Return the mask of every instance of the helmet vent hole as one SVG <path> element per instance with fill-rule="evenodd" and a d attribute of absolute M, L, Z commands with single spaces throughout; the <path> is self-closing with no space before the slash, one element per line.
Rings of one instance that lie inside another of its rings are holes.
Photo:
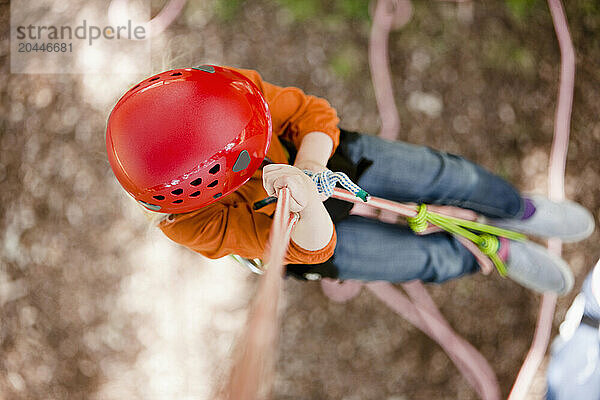
<path fill-rule="evenodd" d="M 164 200 L 165 198 L 165 196 L 161 195 L 160 195 L 153 196 L 154 199 L 159 200 Z"/>
<path fill-rule="evenodd" d="M 238 157 L 232 169 L 233 172 L 239 172 L 247 168 L 251 162 L 251 158 L 249 152 L 246 150 L 242 150 L 238 156 Z"/>
<path fill-rule="evenodd" d="M 209 171 L 210 174 L 215 174 L 220 171 L 220 166 L 221 165 L 217 164 L 216 165 L 212 167 Z"/>
<path fill-rule="evenodd" d="M 175 73 L 171 74 L 171 76 L 179 76 L 183 74 L 180 72 Z"/>
<path fill-rule="evenodd" d="M 218 193 L 214 195 L 213 194 L 213 198 L 216 198 L 214 199 L 221 197 L 222 195 L 222 193 Z"/>
<path fill-rule="evenodd" d="M 149 79 L 149 82 L 155 81 L 161 78 L 159 77 L 161 76 L 156 76 L 156 77 Z"/>
<path fill-rule="evenodd" d="M 214 187 L 218 184 L 218 180 L 216 180 L 207 185 L 207 187 L 211 187 L 210 188 Z"/>
<path fill-rule="evenodd" d="M 197 186 L 201 184 L 202 183 L 202 179 L 200 178 L 198 178 L 194 180 L 190 183 L 193 186 Z"/>
<path fill-rule="evenodd" d="M 183 189 L 179 188 L 180 189 L 176 189 L 171 192 L 174 195 L 181 195 L 183 193 Z"/>
<path fill-rule="evenodd" d="M 179 199 L 180 200 L 176 200 L 171 203 L 175 204 L 179 204 L 183 202 L 183 200 Z"/>
<path fill-rule="evenodd" d="M 197 191 L 195 192 L 191 194 L 190 193 L 190 197 L 198 197 L 196 196 L 200 195 L 201 192 L 199 191 Z"/>

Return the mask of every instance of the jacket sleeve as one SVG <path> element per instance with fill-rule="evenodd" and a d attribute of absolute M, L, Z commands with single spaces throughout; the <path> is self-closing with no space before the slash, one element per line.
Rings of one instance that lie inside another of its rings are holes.
<path fill-rule="evenodd" d="M 272 222 L 272 218 L 262 213 L 254 212 L 249 204 L 226 205 L 218 202 L 192 213 L 174 215 L 159 225 L 164 234 L 172 240 L 212 259 L 220 258 L 232 254 L 236 254 L 246 258 L 263 258 L 268 245 L 269 234 Z M 318 264 L 326 261 L 333 256 L 337 238 L 335 230 L 328 244 L 324 248 L 314 251 L 303 249 L 291 240 L 285 259 L 285 263 L 298 264 Z"/>
<path fill-rule="evenodd" d="M 256 71 L 230 68 L 241 73 L 256 84 L 264 95 L 271 112 L 273 127 L 273 132 L 290 141 L 298 148 L 304 136 L 311 132 L 317 131 L 322 132 L 331 137 L 333 144 L 332 155 L 338 145 L 340 133 L 338 126 L 339 120 L 335 109 L 324 99 L 306 94 L 297 87 L 280 87 L 264 81 Z"/>

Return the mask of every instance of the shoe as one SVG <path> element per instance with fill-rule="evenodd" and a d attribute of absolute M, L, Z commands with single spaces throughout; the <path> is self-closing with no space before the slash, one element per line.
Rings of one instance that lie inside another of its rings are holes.
<path fill-rule="evenodd" d="M 545 238 L 555 237 L 560 239 L 565 242 L 575 242 L 580 241 L 588 237 L 593 233 L 595 226 L 595 221 L 593 215 L 585 208 L 577 203 L 570 201 L 554 202 L 543 196 L 536 195 L 526 198 L 535 208 L 532 214 L 526 218 L 522 219 L 518 218 L 506 219 L 486 219 L 487 223 L 494 226 Z"/>
<path fill-rule="evenodd" d="M 572 288 L 574 284 L 574 277 L 567 263 L 561 258 L 551 253 L 544 247 L 529 241 L 517 241 L 501 239 L 501 249 L 498 254 L 504 254 L 506 268 L 508 277 L 525 287 L 541 293 L 548 292 L 553 292 L 559 295 L 563 295 L 569 292 Z"/>

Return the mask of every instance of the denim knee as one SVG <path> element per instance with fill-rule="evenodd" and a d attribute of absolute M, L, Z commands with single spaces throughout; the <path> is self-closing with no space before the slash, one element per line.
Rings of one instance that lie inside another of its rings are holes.
<path fill-rule="evenodd" d="M 517 217 L 522 212 L 523 201 L 518 191 L 502 178 L 459 156 L 435 150 L 428 147 L 399 142 L 387 141 L 370 135 L 356 135 L 347 143 L 343 143 L 343 149 L 354 163 L 364 157 L 374 162 L 357 183 L 373 195 L 397 201 L 453 205 L 473 210 L 490 217 L 503 218 Z"/>

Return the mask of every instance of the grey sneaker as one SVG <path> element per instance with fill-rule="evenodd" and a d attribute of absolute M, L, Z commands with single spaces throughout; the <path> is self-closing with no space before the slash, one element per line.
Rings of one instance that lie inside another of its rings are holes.
<path fill-rule="evenodd" d="M 562 295 L 566 294 L 572 289 L 574 282 L 573 275 L 567 263 L 561 258 L 551 253 L 544 247 L 529 241 L 519 242 L 521 241 L 502 241 L 502 246 L 508 245 L 508 257 L 505 263 L 508 277 L 525 287 L 541 293 L 550 291 Z"/>
<path fill-rule="evenodd" d="M 576 242 L 585 239 L 593 233 L 595 226 L 594 216 L 585 208 L 577 203 L 570 201 L 554 202 L 543 196 L 536 195 L 528 197 L 535 207 L 535 212 L 529 217 L 525 219 L 487 219 L 487 223 L 495 226 L 545 238 L 555 237 L 567 242 Z"/>

